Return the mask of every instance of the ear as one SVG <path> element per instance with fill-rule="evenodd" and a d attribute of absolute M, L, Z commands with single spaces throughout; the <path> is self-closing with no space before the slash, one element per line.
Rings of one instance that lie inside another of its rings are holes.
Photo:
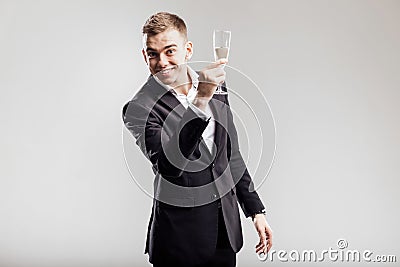
<path fill-rule="evenodd" d="M 142 55 L 143 53 L 144 60 L 148 66 L 148 63 L 146 53 L 143 48 L 142 50 Z"/>
<path fill-rule="evenodd" d="M 193 43 L 191 41 L 187 41 L 185 45 L 186 54 L 185 58 L 186 60 L 190 60 L 193 54 Z"/>

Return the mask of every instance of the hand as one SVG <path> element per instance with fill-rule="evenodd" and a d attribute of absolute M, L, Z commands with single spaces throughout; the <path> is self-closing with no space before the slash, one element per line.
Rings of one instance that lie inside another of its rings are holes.
<path fill-rule="evenodd" d="M 258 254 L 263 253 L 267 254 L 271 248 L 272 246 L 272 232 L 271 228 L 268 223 L 264 214 L 256 214 L 253 221 L 255 227 L 260 239 L 258 244 L 256 246 L 256 253 Z"/>
<path fill-rule="evenodd" d="M 214 93 L 217 88 L 217 86 L 225 81 L 225 76 L 226 74 L 222 66 L 228 62 L 227 59 L 221 59 L 201 70 L 199 74 L 199 84 L 197 90 L 197 97 L 209 100 L 211 99 Z"/>

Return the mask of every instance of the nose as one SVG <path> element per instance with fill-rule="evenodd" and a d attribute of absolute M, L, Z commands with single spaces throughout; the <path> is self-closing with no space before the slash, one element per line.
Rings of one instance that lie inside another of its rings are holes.
<path fill-rule="evenodd" d="M 163 53 L 160 53 L 159 57 L 158 66 L 160 68 L 166 68 L 164 67 L 168 66 L 168 60 L 167 56 Z"/>

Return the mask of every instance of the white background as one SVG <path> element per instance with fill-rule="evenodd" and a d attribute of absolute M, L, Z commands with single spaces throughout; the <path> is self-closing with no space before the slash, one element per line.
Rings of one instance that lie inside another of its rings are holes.
<path fill-rule="evenodd" d="M 227 28 L 233 32 L 230 64 L 250 76 L 260 87 L 270 103 L 277 125 L 277 154 L 271 173 L 259 192 L 268 209 L 268 219 L 274 231 L 274 249 L 292 250 L 337 248 L 336 240 L 346 238 L 350 249 L 371 250 L 376 254 L 391 254 L 400 256 L 398 224 L 400 138 L 400 87 L 400 1 L 379 0 L 227 1 L 44 1 L 0 1 L 0 178 L 0 267 L 35 266 L 97 266 L 148 266 L 147 257 L 143 253 L 151 200 L 135 184 L 126 168 L 122 151 L 122 131 L 121 108 L 144 82 L 148 73 L 141 54 L 141 27 L 149 16 L 158 11 L 168 11 L 179 14 L 187 22 L 190 40 L 194 42 L 195 55 L 192 60 L 212 60 L 211 34 L 214 28 Z M 245 244 L 238 256 L 238 266 L 289 265 L 282 263 L 259 262 L 254 252 L 257 237 L 250 220 L 244 219 Z M 149 171 L 149 165 L 138 165 L 139 170 Z"/>

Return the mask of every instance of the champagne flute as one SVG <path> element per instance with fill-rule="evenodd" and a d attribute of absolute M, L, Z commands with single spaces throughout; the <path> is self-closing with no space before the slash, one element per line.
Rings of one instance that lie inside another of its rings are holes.
<path fill-rule="evenodd" d="M 231 31 L 221 30 L 214 30 L 213 35 L 213 39 L 214 55 L 215 61 L 216 61 L 223 58 L 228 59 L 229 53 L 230 44 L 231 36 Z M 216 94 L 226 95 L 228 93 L 224 91 L 223 92 L 221 85 L 219 84 L 215 93 Z"/>

